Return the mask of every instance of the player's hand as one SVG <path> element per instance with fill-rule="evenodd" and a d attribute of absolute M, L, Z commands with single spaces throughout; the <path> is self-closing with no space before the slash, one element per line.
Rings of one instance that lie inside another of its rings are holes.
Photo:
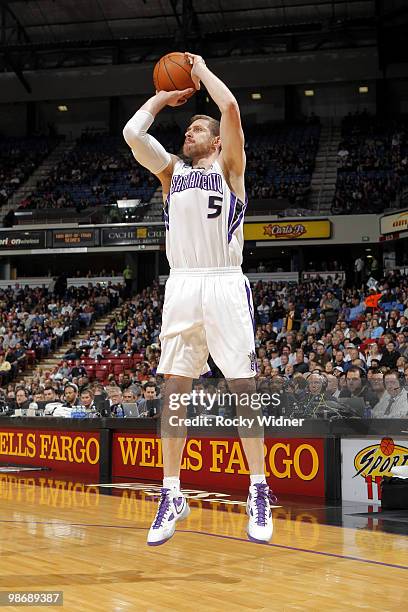
<path fill-rule="evenodd" d="M 199 90 L 201 86 L 200 81 L 199 71 L 201 66 L 205 66 L 205 60 L 200 56 L 189 52 L 185 52 L 185 56 L 187 61 L 192 65 L 191 78 L 197 90 Z"/>
<path fill-rule="evenodd" d="M 156 92 L 156 94 L 162 97 L 166 105 L 173 107 L 181 106 L 186 103 L 191 96 L 195 92 L 194 88 L 188 88 L 184 90 L 177 90 L 168 92 L 164 91 Z"/>

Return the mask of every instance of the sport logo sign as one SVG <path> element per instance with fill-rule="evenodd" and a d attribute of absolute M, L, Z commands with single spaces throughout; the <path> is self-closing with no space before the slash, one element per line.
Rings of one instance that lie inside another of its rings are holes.
<path fill-rule="evenodd" d="M 390 476 L 392 468 L 399 466 L 404 466 L 408 464 L 408 447 L 395 444 L 393 439 L 388 437 L 383 437 L 381 442 L 364 448 L 357 453 L 354 458 L 354 465 L 356 472 L 353 477 L 361 476 L 367 484 L 367 491 L 368 499 L 373 499 L 373 482 L 377 489 L 378 499 L 381 499 L 381 493 L 380 484 L 383 476 Z"/>

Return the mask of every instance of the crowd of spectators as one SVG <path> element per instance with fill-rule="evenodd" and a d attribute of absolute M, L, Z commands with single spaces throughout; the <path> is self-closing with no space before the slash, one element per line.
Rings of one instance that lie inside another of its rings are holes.
<path fill-rule="evenodd" d="M 35 190 L 20 202 L 19 209 L 35 210 L 52 209 L 75 209 L 79 213 L 91 208 L 110 207 L 108 213 L 113 221 L 123 221 L 123 215 L 113 204 L 118 200 L 140 199 L 144 203 L 149 202 L 158 184 L 157 179 L 137 163 L 121 137 L 114 137 L 101 134 L 84 133 L 75 146 L 47 176 L 38 182 Z M 259 127 L 248 127 L 246 134 L 247 172 L 246 176 L 248 196 L 255 199 L 278 198 L 288 199 L 292 204 L 303 205 L 308 195 L 320 134 L 319 121 L 309 121 L 298 125 L 266 124 Z M 180 153 L 183 141 L 183 132 L 177 125 L 158 125 L 151 131 L 170 152 Z M 141 214 L 147 211 L 141 209 Z"/>
<path fill-rule="evenodd" d="M 51 151 L 57 143 L 57 139 L 42 137 L 34 137 L 32 138 L 0 138 L 0 206 L 4 204 L 9 197 L 23 184 L 28 177 Z"/>
<path fill-rule="evenodd" d="M 301 206 L 305 204 L 310 192 L 310 184 L 319 142 L 320 126 L 316 121 L 311 123 L 290 126 L 285 124 L 268 124 L 246 130 L 246 153 L 247 157 L 246 186 L 248 197 L 252 199 L 283 198 L 288 200 L 293 205 Z"/>
<path fill-rule="evenodd" d="M 256 322 L 255 342 L 258 372 L 256 380 L 260 391 L 280 394 L 280 405 L 269 409 L 272 413 L 308 417 L 408 417 L 408 277 L 392 273 L 370 289 L 361 285 L 349 287 L 331 277 L 300 284 L 259 282 L 253 287 Z M 163 288 L 155 284 L 122 304 L 121 311 L 112 317 L 101 333 L 90 331 L 80 343 L 72 342 L 59 366 L 30 381 L 23 389 L 27 401 L 46 402 L 52 395 L 54 416 L 138 416 L 159 417 L 162 377 L 156 374 L 160 351 L 159 337 L 163 302 Z M 223 377 L 210 358 L 213 377 L 197 380 L 196 385 L 215 391 L 215 381 Z M 4 401 L 17 397 L 20 385 L 9 385 Z M 88 407 L 81 412 L 77 407 L 84 404 Z"/>
<path fill-rule="evenodd" d="M 60 306 L 70 309 L 70 321 L 80 321 L 82 313 L 80 307 L 84 301 L 95 310 L 102 306 L 105 312 L 115 307 L 119 301 L 122 305 L 120 311 L 110 319 L 101 333 L 96 333 L 92 328 L 92 317 L 85 320 L 91 328 L 80 341 L 72 339 L 59 366 L 51 370 L 45 370 L 21 383 L 3 384 L 3 414 L 14 414 L 16 409 L 27 410 L 34 405 L 39 406 L 42 413 L 58 416 L 75 416 L 75 409 L 85 406 L 86 410 L 105 416 L 126 416 L 126 404 L 138 404 L 131 416 L 151 416 L 158 415 L 157 405 L 152 401 L 156 399 L 156 371 L 159 353 L 158 338 L 160 327 L 163 297 L 158 286 L 146 289 L 129 301 L 123 301 L 118 288 L 88 290 L 89 295 L 85 296 L 85 288 L 73 291 L 72 297 L 52 305 L 61 313 Z M 154 404 L 144 403 L 151 400 Z"/>
<path fill-rule="evenodd" d="M 150 200 L 158 184 L 157 179 L 135 162 L 129 149 L 120 137 L 113 137 L 89 134 L 84 134 L 79 140 L 73 150 L 67 154 L 48 176 L 38 182 L 35 191 L 20 203 L 20 209 L 60 209 L 73 208 L 80 212 L 90 208 L 114 204 L 118 200 L 139 199 L 145 202 Z"/>
<path fill-rule="evenodd" d="M 44 358 L 81 330 L 91 324 L 94 320 L 110 310 L 119 302 L 119 288 L 111 285 L 104 288 L 99 286 L 71 287 L 66 290 L 63 299 L 44 288 L 33 288 L 17 285 L 0 290 L 0 381 L 3 388 L 25 370 L 26 366 Z"/>
<path fill-rule="evenodd" d="M 399 194 L 408 183 L 408 118 L 403 116 L 391 120 L 375 117 L 364 112 L 347 116 L 342 123 L 342 138 L 338 151 L 338 172 L 336 190 L 333 205 L 333 213 L 380 213 L 386 208 L 396 203 Z"/>

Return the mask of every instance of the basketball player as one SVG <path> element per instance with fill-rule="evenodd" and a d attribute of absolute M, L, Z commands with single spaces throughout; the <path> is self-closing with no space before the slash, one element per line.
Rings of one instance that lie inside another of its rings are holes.
<path fill-rule="evenodd" d="M 157 114 L 167 105 L 174 107 L 183 105 L 194 89 L 168 92 L 161 91 L 147 101 L 128 122 L 124 129 L 124 137 L 138 162 L 158 177 L 163 187 L 164 215 L 166 230 L 166 251 L 171 270 L 166 286 L 161 335 L 161 357 L 157 372 L 166 375 L 162 421 L 162 440 L 164 471 L 163 487 L 157 513 L 148 535 L 148 545 L 161 545 L 174 535 L 176 521 L 188 517 L 190 509 L 180 489 L 179 473 L 186 434 L 184 426 L 171 433 L 164 431 L 170 415 L 169 395 L 191 393 L 192 381 L 207 370 L 206 364 L 209 353 L 228 380 L 231 392 L 240 394 L 255 390 L 256 360 L 254 339 L 253 304 L 249 283 L 242 272 L 243 224 L 246 202 L 244 180 L 245 163 L 244 138 L 237 101 L 229 89 L 206 65 L 202 57 L 186 52 L 186 58 L 192 65 L 191 76 L 197 90 L 202 82 L 221 112 L 221 122 L 204 115 L 194 116 L 186 130 L 183 153 L 190 163 L 168 153 L 148 132 Z M 247 532 L 250 539 L 262 543 L 268 542 L 272 535 L 271 497 L 264 472 L 263 433 L 244 435 L 240 433 L 250 472 L 250 486 L 247 504 L 248 521 Z M 185 409 L 179 407 L 177 417 L 185 416 Z M 243 414 L 244 408 L 238 404 L 237 412 Z"/>

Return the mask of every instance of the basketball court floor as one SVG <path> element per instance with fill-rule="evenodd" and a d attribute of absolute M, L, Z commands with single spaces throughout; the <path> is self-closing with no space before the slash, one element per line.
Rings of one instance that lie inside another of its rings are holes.
<path fill-rule="evenodd" d="M 378 508 L 355 504 L 331 507 L 310 499 L 280 499 L 274 511 L 274 535 L 270 545 L 259 545 L 247 541 L 245 531 L 245 501 L 233 494 L 189 490 L 192 511 L 189 518 L 179 526 L 173 539 L 161 547 L 151 548 L 146 545 L 147 530 L 155 512 L 158 487 L 140 483 L 118 483 L 114 486 L 77 482 L 47 471 L 0 472 L 0 594 L 4 601 L 4 591 L 21 592 L 63 591 L 63 607 L 47 606 L 47 610 L 126 611 L 299 610 L 408 610 L 408 513 L 377 513 Z M 7 605 L 4 609 L 18 609 Z"/>

